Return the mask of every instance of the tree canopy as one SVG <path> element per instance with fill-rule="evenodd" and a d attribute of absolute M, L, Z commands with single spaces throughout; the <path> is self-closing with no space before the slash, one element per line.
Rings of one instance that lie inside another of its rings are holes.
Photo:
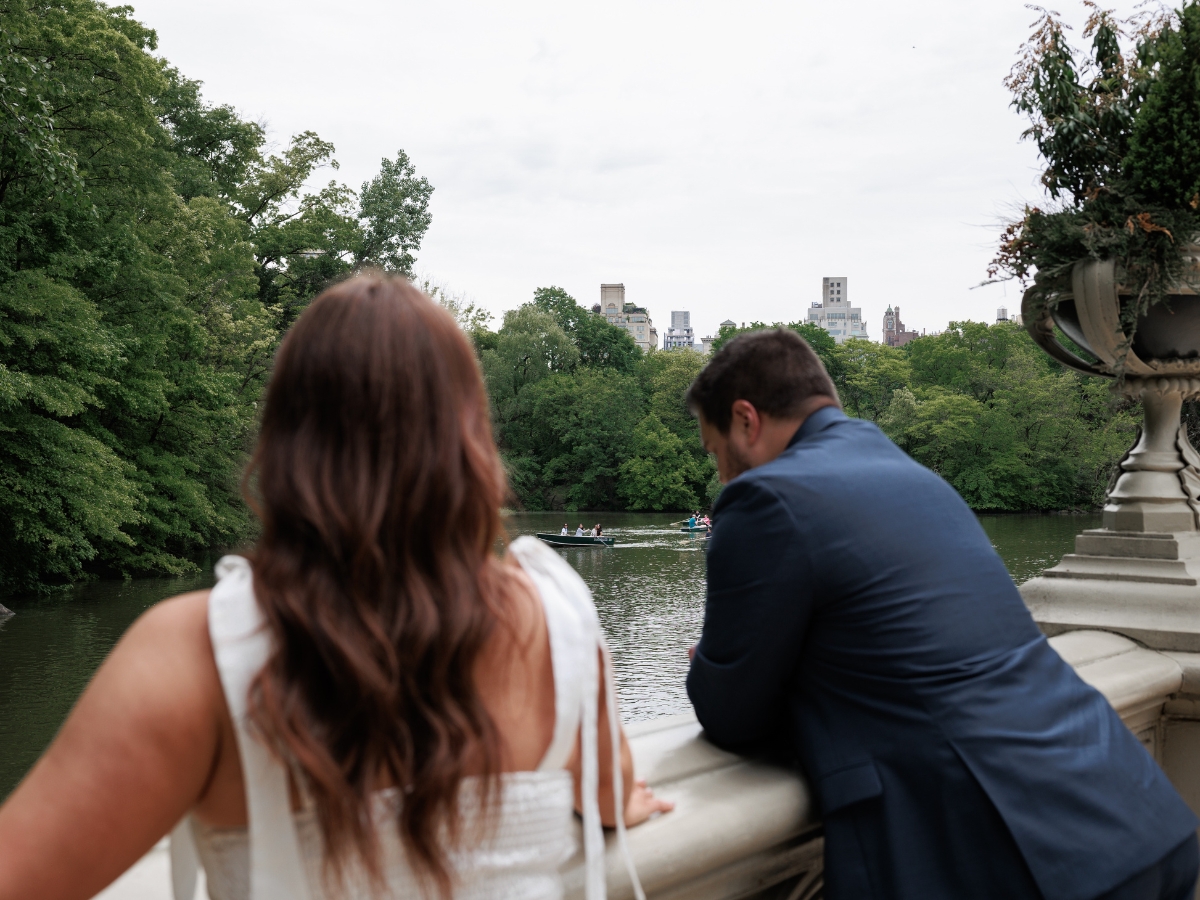
<path fill-rule="evenodd" d="M 307 186 L 322 169 L 337 170 L 333 146 L 310 131 L 297 135 L 278 153 L 270 153 L 264 128 L 202 98 L 200 86 L 154 54 L 157 37 L 125 8 L 84 0 L 0 0 L 0 344 L 0 593 L 38 588 L 90 574 L 179 573 L 195 569 L 195 554 L 238 543 L 250 534 L 250 516 L 239 495 L 239 476 L 256 424 L 256 406 L 277 344 L 286 327 L 325 285 L 367 264 L 408 274 L 429 222 L 430 186 L 401 150 L 359 192 L 335 181 L 311 191 Z"/>
<path fill-rule="evenodd" d="M 684 404 L 684 393 L 705 360 L 691 351 L 642 353 L 628 332 L 582 306 L 561 287 L 536 288 L 531 301 L 507 313 L 497 333 L 475 337 L 493 408 L 497 436 L 517 501 L 528 509 L 676 509 L 701 504 L 715 469 L 701 447 L 696 427 Z"/>
<path fill-rule="evenodd" d="M 1113 466 L 1135 436 L 1138 408 L 1111 395 L 1105 383 L 1069 372 L 1039 351 L 1021 328 L 1010 324 L 953 323 L 947 331 L 894 348 L 855 338 L 838 345 L 829 333 L 807 322 L 769 325 L 757 321 L 743 328 L 725 326 L 714 344 L 717 350 L 736 335 L 767 327 L 788 327 L 805 337 L 824 364 L 849 415 L 874 421 L 906 452 L 947 479 L 974 509 L 1014 511 L 1096 507 L 1100 502 Z M 629 369 L 586 361 L 579 336 L 609 325 L 556 287 L 536 290 L 534 301 L 510 313 L 483 357 L 497 420 L 497 432 L 519 502 L 528 508 L 687 510 L 712 501 L 720 489 L 683 396 L 707 358 L 688 350 L 637 352 Z"/>

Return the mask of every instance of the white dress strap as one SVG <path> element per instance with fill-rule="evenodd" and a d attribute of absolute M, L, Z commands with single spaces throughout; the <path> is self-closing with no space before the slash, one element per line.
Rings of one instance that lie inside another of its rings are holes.
<path fill-rule="evenodd" d="M 556 567 L 563 561 L 536 540 L 517 539 L 510 549 L 534 584 L 542 603 L 550 642 L 555 694 L 555 722 L 552 740 L 538 767 L 539 772 L 561 770 L 566 766 L 573 750 L 580 725 L 584 683 L 587 677 L 587 657 L 596 658 L 596 640 L 592 623 L 564 594 L 558 580 L 564 574 Z"/>
<path fill-rule="evenodd" d="M 248 716 L 248 696 L 251 683 L 265 665 L 270 653 L 270 636 L 254 596 L 250 564 L 242 557 L 228 556 L 220 560 L 215 570 L 219 580 L 209 596 L 209 631 L 227 705 L 235 727 L 246 793 L 250 860 L 250 900 L 310 900 L 310 892 L 289 797 L 286 768 L 252 732 Z M 185 821 L 172 836 L 172 862 L 179 858 L 182 867 L 186 867 L 191 825 Z M 177 900 L 193 900 L 187 893 L 189 881 L 194 892 L 194 881 L 185 870 L 173 878 Z M 182 846 L 178 852 L 174 846 L 177 834 Z"/>
<path fill-rule="evenodd" d="M 590 590 L 571 566 L 538 539 L 526 536 L 516 539 L 509 548 L 538 589 L 545 612 L 550 641 L 555 688 L 556 723 L 551 744 L 539 768 L 561 768 L 567 763 L 577 732 L 581 736 L 583 821 L 587 900 L 603 900 L 606 896 L 604 838 L 598 803 L 598 699 L 601 676 L 605 682 L 610 739 L 613 752 L 613 785 L 617 839 L 637 900 L 646 900 L 627 845 L 622 809 L 624 810 L 617 702 L 609 654 Z M 600 671 L 600 657 L 605 663 Z"/>

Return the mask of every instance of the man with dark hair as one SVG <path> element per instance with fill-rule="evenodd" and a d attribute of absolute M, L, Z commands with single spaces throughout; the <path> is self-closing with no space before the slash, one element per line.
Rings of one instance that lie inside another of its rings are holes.
<path fill-rule="evenodd" d="M 688 693 L 709 738 L 735 750 L 780 740 L 796 754 L 820 802 L 826 839 L 825 889 L 828 900 L 867 898 L 1105 900 L 1191 897 L 1200 863 L 1195 833 L 1197 819 L 1101 694 L 1085 684 L 1044 639 L 974 515 L 948 484 L 901 452 L 871 423 L 846 417 L 819 359 L 798 335 L 781 329 L 738 336 L 719 351 L 689 389 L 688 400 L 725 487 L 714 506 L 705 619 L 687 679 Z"/>

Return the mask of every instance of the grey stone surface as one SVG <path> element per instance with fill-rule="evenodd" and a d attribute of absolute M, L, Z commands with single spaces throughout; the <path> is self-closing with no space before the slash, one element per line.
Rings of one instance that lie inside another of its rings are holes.
<path fill-rule="evenodd" d="M 748 760 L 717 748 L 704 739 L 693 715 L 689 714 L 630 726 L 628 731 L 640 777 L 645 777 L 657 793 L 676 802 L 675 810 L 629 832 L 630 847 L 645 890 L 652 897 L 724 898 L 748 896 L 819 867 L 822 852 L 810 842 L 820 840 L 816 805 L 804 781 L 794 772 Z M 610 835 L 608 859 L 609 899 L 633 897 L 622 860 Z M 581 853 L 565 870 L 567 898 L 583 898 Z"/>
<path fill-rule="evenodd" d="M 1075 554 L 1092 556 L 1174 560 L 1200 556 L 1200 532 L 1187 531 L 1178 533 L 1117 531 L 1106 529 L 1088 529 L 1075 537 Z"/>
<path fill-rule="evenodd" d="M 1200 652 L 1200 533 L 1190 530 L 1172 533 L 1098 529 L 1086 531 L 1076 537 L 1076 553 L 1065 555 L 1060 563 L 1020 586 L 1021 595 L 1045 634 L 1053 635 L 1076 629 L 1098 628 L 1119 633 L 1159 650 Z"/>

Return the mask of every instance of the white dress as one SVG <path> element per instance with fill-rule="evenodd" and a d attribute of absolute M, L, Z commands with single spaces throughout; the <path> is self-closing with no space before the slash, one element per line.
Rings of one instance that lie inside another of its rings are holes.
<path fill-rule="evenodd" d="M 556 721 L 551 745 L 536 771 L 503 774 L 495 827 L 487 837 L 450 856 L 456 877 L 455 900 L 520 898 L 557 900 L 563 896 L 558 869 L 574 854 L 572 777 L 564 768 L 578 734 L 582 734 L 583 822 L 587 900 L 605 897 L 604 840 L 596 797 L 598 781 L 597 732 L 599 678 L 605 677 L 608 697 L 615 697 L 611 669 L 590 591 L 562 557 L 533 537 L 513 541 L 511 551 L 533 582 L 541 598 L 547 622 L 555 684 Z M 247 700 L 250 683 L 269 657 L 270 637 L 254 597 L 249 562 L 231 555 L 217 563 L 218 582 L 209 598 L 209 629 L 225 697 L 235 725 L 247 796 L 248 827 L 213 830 L 188 815 L 172 833 L 171 854 L 174 900 L 194 899 L 198 866 L 205 868 L 210 900 L 366 900 L 373 897 L 363 872 L 352 873 L 344 889 L 331 896 L 322 885 L 320 834 L 312 809 L 291 813 L 285 769 L 248 730 Z M 399 792 L 390 789 L 374 797 L 389 898 L 422 898 L 418 880 L 408 863 L 394 824 Z M 478 819 L 478 780 L 470 777 L 463 782 L 458 800 L 466 834 Z M 608 703 L 618 805 L 621 809 L 616 702 Z M 618 823 L 617 834 L 638 898 L 643 896 L 625 844 L 623 826 Z M 597 649 L 604 649 L 604 673 L 600 672 Z"/>

